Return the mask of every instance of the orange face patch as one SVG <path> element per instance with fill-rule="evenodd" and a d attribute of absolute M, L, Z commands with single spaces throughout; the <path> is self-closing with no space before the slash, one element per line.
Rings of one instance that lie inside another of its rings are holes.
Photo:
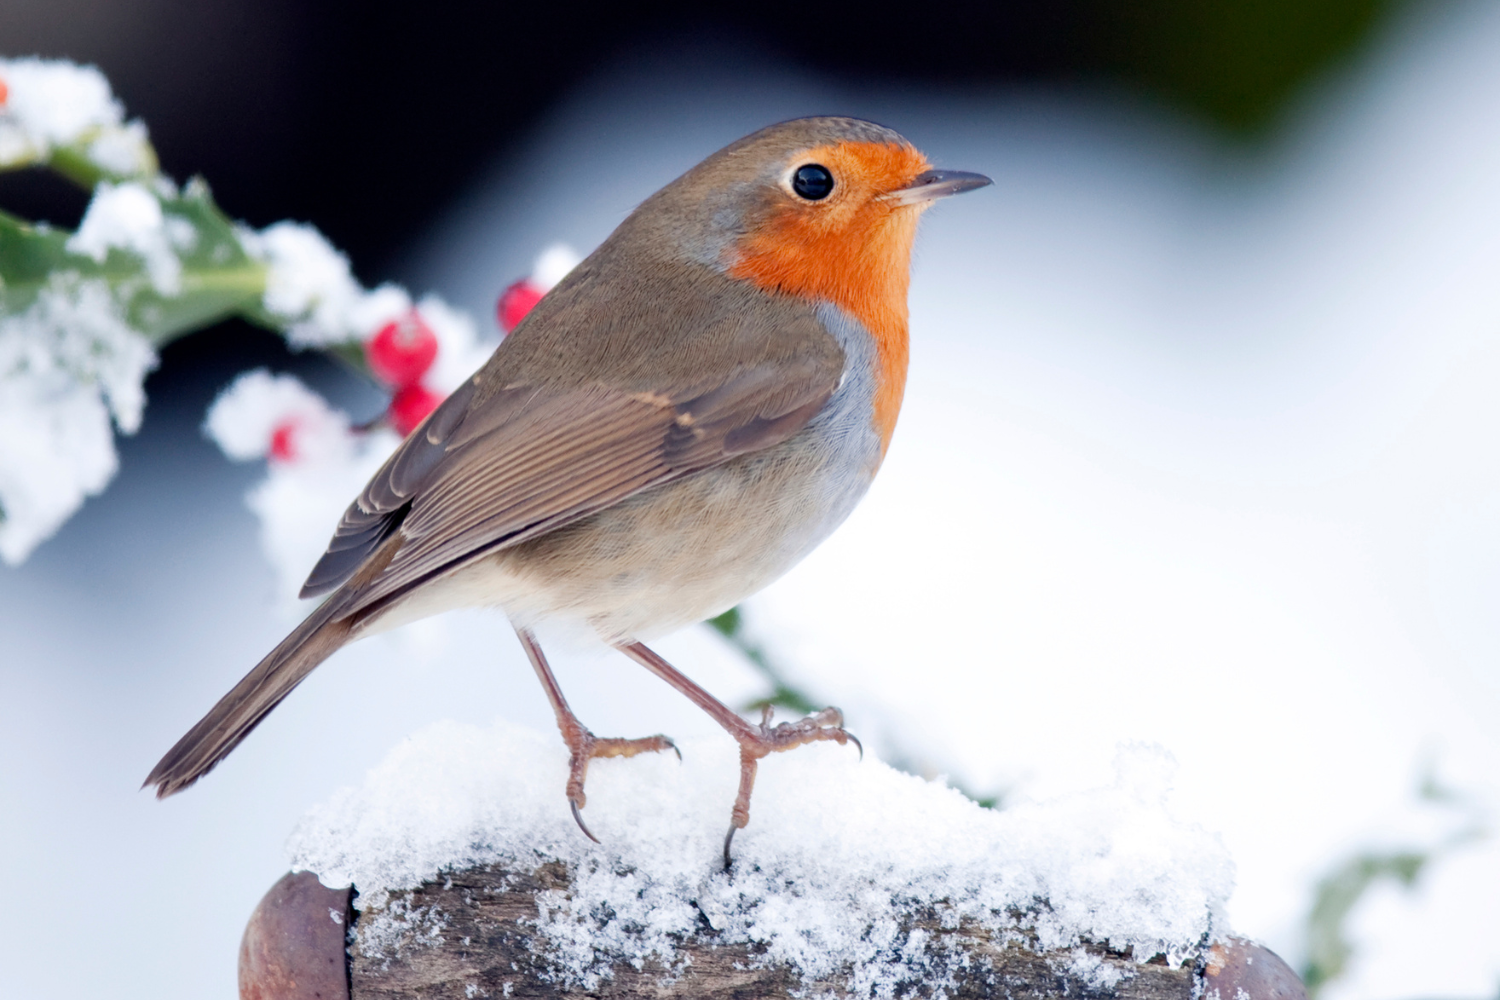
<path fill-rule="evenodd" d="M 790 190 L 768 222 L 746 236 L 736 248 L 736 256 L 728 270 L 730 276 L 748 280 L 765 289 L 833 303 L 861 322 L 874 337 L 879 367 L 874 420 L 882 441 L 882 456 L 889 443 L 903 396 L 908 362 L 908 292 L 910 256 L 921 207 L 895 205 L 879 196 L 907 186 L 930 165 L 918 151 L 899 144 L 846 142 L 804 151 L 787 162 L 788 175 L 801 164 L 819 163 L 833 173 L 835 187 L 828 197 L 814 202 L 799 198 Z"/>

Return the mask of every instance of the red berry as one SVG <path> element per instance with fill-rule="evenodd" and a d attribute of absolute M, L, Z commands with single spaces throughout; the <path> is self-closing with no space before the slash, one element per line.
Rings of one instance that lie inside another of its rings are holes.
<path fill-rule="evenodd" d="M 8 87 L 3 79 L 0 79 L 0 106 L 4 106 L 8 99 L 9 94 Z"/>
<path fill-rule="evenodd" d="M 497 309 L 497 317 L 503 332 L 508 333 L 512 331 L 541 299 L 546 292 L 529 279 L 523 279 L 508 286 L 499 298 Z"/>
<path fill-rule="evenodd" d="M 273 460 L 284 462 L 294 461 L 298 456 L 295 438 L 299 423 L 294 419 L 285 419 L 275 425 L 272 431 L 269 448 L 269 457 Z"/>
<path fill-rule="evenodd" d="M 385 325 L 364 344 L 366 361 L 377 378 L 394 387 L 400 388 L 416 383 L 429 369 L 437 356 L 439 345 L 436 336 L 414 309 L 402 317 Z"/>
<path fill-rule="evenodd" d="M 388 408 L 388 417 L 397 432 L 404 437 L 410 434 L 442 401 L 444 397 L 435 393 L 418 383 L 412 383 L 398 388 Z"/>

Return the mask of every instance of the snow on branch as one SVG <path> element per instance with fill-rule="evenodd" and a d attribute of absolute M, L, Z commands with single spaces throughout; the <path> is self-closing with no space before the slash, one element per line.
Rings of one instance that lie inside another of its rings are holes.
<path fill-rule="evenodd" d="M 684 744 L 682 756 L 595 761 L 590 770 L 588 816 L 602 846 L 580 835 L 563 800 L 567 755 L 556 738 L 502 725 L 489 729 L 444 722 L 412 736 L 371 773 L 362 787 L 343 791 L 305 817 L 288 845 L 294 869 L 315 872 L 326 886 L 353 886 L 357 892 L 350 953 L 355 982 L 379 983 L 392 995 L 439 974 L 499 996 L 528 983 L 565 991 L 618 993 L 622 976 L 641 989 L 703 973 L 707 944 L 732 957 L 749 987 L 769 976 L 787 988 L 862 998 L 963 993 L 1007 957 L 1109 996 L 1125 980 L 1184 985 L 1184 990 L 1133 994 L 1186 996 L 1206 950 L 1226 933 L 1222 908 L 1233 886 L 1233 866 L 1217 837 L 1174 819 L 1163 804 L 1174 764 L 1164 750 L 1140 745 L 1121 748 L 1114 784 L 1087 793 L 995 811 L 981 807 L 954 791 L 831 746 L 808 747 L 764 761 L 750 824 L 736 839 L 734 868 L 723 871 L 721 847 L 737 773 L 734 747 L 723 739 Z"/>
<path fill-rule="evenodd" d="M 90 187 L 102 179 L 149 175 L 156 171 L 156 157 L 140 120 L 125 121 L 124 108 L 113 95 L 109 83 L 97 68 L 78 66 L 67 61 L 26 58 L 0 61 L 0 169 L 46 164 Z"/>
<path fill-rule="evenodd" d="M 144 379 L 156 363 L 156 348 L 176 337 L 235 315 L 282 333 L 293 347 L 330 350 L 384 382 L 393 392 L 387 425 L 405 435 L 490 354 L 495 339 L 480 337 L 474 320 L 431 296 L 414 304 L 407 291 L 389 283 L 367 290 L 354 277 L 348 260 L 311 225 L 284 221 L 258 231 L 234 222 L 219 209 L 201 178 L 180 186 L 161 173 L 143 122 L 128 119 L 100 71 L 61 60 L 0 59 L 0 169 L 50 168 L 93 192 L 76 233 L 0 213 L 0 560 L 17 565 L 113 477 L 117 463 L 112 434 L 137 431 L 145 402 Z M 508 289 L 499 306 L 507 331 L 578 258 L 564 247 L 544 253 L 537 275 Z M 304 459 L 331 461 L 328 480 L 351 468 L 344 458 L 391 451 L 396 441 L 388 436 Z M 289 462 L 267 439 L 257 453 Z M 297 520 L 280 510 L 267 524 Z M 362 481 L 345 490 L 345 501 L 357 491 Z"/>

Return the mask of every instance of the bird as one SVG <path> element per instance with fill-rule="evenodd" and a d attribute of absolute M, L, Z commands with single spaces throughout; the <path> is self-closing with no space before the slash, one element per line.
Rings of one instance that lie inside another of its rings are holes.
<path fill-rule="evenodd" d="M 351 641 L 456 607 L 496 606 L 508 617 L 554 711 L 570 760 L 565 796 L 584 835 L 585 780 L 591 759 L 677 749 L 666 736 L 598 738 L 570 710 L 535 632 L 545 622 L 581 628 L 640 664 L 704 710 L 739 743 L 740 781 L 723 850 L 727 867 L 734 833 L 747 825 L 758 760 L 818 740 L 856 743 L 835 707 L 777 726 L 749 723 L 642 642 L 725 612 L 788 571 L 843 522 L 868 489 L 886 455 L 901 407 L 907 372 L 910 262 L 919 216 L 937 200 L 993 183 L 980 173 L 937 169 L 900 133 L 867 120 L 832 116 L 795 119 L 764 128 L 714 153 L 642 202 L 603 243 L 536 304 L 481 368 L 411 432 L 347 509 L 300 594 L 325 600 L 167 752 L 144 782 L 162 799 L 193 784 L 233 750 L 317 665 Z"/>

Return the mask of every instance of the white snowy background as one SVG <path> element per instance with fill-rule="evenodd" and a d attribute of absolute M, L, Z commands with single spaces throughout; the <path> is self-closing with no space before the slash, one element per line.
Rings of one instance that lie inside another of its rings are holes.
<path fill-rule="evenodd" d="M 602 72 L 413 250 L 405 277 L 484 317 L 499 290 L 556 239 L 587 251 L 640 199 L 720 145 L 770 121 L 807 113 L 856 113 L 900 128 L 940 165 L 990 173 L 996 186 L 934 209 L 923 225 L 912 292 L 913 366 L 907 401 L 887 465 L 866 503 L 826 546 L 749 606 L 750 624 L 817 697 L 843 706 L 873 745 L 919 755 L 971 787 L 1023 801 L 1105 784 L 1119 740 L 1159 742 L 1179 761 L 1172 812 L 1221 834 L 1238 868 L 1229 919 L 1294 962 L 1313 880 L 1355 850 L 1431 845 L 1454 821 L 1413 796 L 1427 763 L 1500 826 L 1500 125 L 1500 8 L 1474 3 L 1431 8 L 1390 25 L 1380 45 L 1321 87 L 1265 149 L 1219 147 L 1167 112 L 1095 94 L 844 90 L 735 53 L 671 51 Z M 282 846 L 302 813 L 360 777 L 409 732 L 438 719 L 551 726 L 548 708 L 503 620 L 460 613 L 348 649 L 317 672 L 202 785 L 163 804 L 134 789 L 156 759 L 294 620 L 243 499 L 262 474 L 163 442 L 157 452 L 123 450 L 121 478 L 20 569 L 1 572 L 0 871 L 11 897 L 0 913 L 0 986 L 5 996 L 233 997 L 237 938 L 253 905 L 288 863 Z M 1493 836 L 1438 860 L 1413 892 L 1380 890 L 1355 913 L 1355 970 L 1325 995 L 1336 1000 L 1495 996 L 1500 974 L 1500 847 Z M 574 708 L 598 732 L 713 737 L 713 724 L 624 659 L 572 652 L 557 667 Z M 729 701 L 760 694 L 759 679 L 703 629 L 661 643 L 661 651 Z M 189 437 L 202 414 L 153 412 L 145 418 L 182 421 Z"/>

